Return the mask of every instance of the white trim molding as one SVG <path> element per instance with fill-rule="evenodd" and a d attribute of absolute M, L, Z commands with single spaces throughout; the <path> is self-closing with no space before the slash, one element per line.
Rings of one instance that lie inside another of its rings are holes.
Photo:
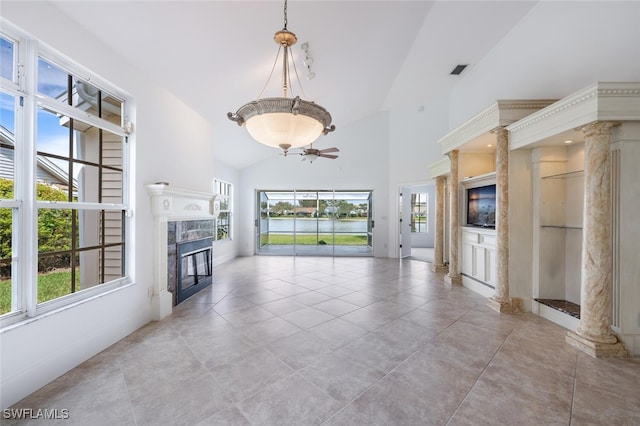
<path fill-rule="evenodd" d="M 430 179 L 434 179 L 439 176 L 444 176 L 448 175 L 451 171 L 451 165 L 449 157 L 445 157 L 438 161 L 428 166 Z"/>
<path fill-rule="evenodd" d="M 443 154 L 459 148 L 469 142 L 496 129 L 497 127 L 506 126 L 554 103 L 557 100 L 499 100 L 461 125 L 457 127 L 439 140 Z"/>
<path fill-rule="evenodd" d="M 570 132 L 584 125 L 598 121 L 610 121 L 615 122 L 640 120 L 640 83 L 610 82 L 597 82 L 564 98 L 507 126 L 510 136 L 510 149 L 513 150 L 526 147 L 533 144 L 543 144 L 546 139 L 566 132 Z"/>

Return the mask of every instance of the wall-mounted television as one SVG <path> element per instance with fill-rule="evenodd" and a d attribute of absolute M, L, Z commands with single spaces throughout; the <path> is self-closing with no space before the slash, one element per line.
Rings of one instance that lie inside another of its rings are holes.
<path fill-rule="evenodd" d="M 466 189 L 466 195 L 467 207 L 466 211 L 467 215 L 467 226 L 495 228 L 496 202 L 496 184 L 483 186 Z"/>

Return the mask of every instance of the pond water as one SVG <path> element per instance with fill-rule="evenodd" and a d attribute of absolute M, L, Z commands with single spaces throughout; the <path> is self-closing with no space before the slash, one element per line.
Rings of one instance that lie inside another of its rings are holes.
<path fill-rule="evenodd" d="M 305 218 L 299 218 L 295 220 L 295 232 L 303 233 L 304 232 L 312 232 L 329 233 L 333 232 L 340 233 L 367 233 L 367 220 L 335 220 L 325 219 Z M 294 219 L 269 219 L 268 228 L 269 232 L 278 233 L 294 233 Z M 266 228 L 260 231 L 265 232 Z M 261 225 L 264 226 L 264 220 Z"/>

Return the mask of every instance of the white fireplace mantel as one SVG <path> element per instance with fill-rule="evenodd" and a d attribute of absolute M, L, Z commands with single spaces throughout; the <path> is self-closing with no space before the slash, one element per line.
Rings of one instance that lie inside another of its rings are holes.
<path fill-rule="evenodd" d="M 168 270 L 168 221 L 215 219 L 219 211 L 219 204 L 216 200 L 216 194 L 199 192 L 177 188 L 172 188 L 165 184 L 151 184 L 145 186 L 151 198 L 152 204 L 151 208 L 154 219 L 153 260 L 154 264 L 154 276 L 152 298 L 151 296 L 153 320 L 161 320 L 172 313 L 173 297 L 167 290 Z"/>

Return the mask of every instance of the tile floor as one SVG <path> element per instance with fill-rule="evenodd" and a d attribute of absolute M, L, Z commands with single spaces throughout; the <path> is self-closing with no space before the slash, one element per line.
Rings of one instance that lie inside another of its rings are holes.
<path fill-rule="evenodd" d="M 182 304 L 165 321 L 152 322 L 13 406 L 17 408 L 68 408 L 70 419 L 57 421 L 63 425 L 547 425 L 640 425 L 640 359 L 596 360 L 564 344 L 565 329 L 532 314 L 501 315 L 485 307 L 485 299 L 463 287 L 446 287 L 440 274 L 431 273 L 428 263 L 410 260 L 359 258 L 255 257 L 240 258 L 215 268 L 214 284 Z M 2 425 L 30 424 L 3 420 Z M 48 423 L 42 420 L 33 420 L 34 426 Z"/>

